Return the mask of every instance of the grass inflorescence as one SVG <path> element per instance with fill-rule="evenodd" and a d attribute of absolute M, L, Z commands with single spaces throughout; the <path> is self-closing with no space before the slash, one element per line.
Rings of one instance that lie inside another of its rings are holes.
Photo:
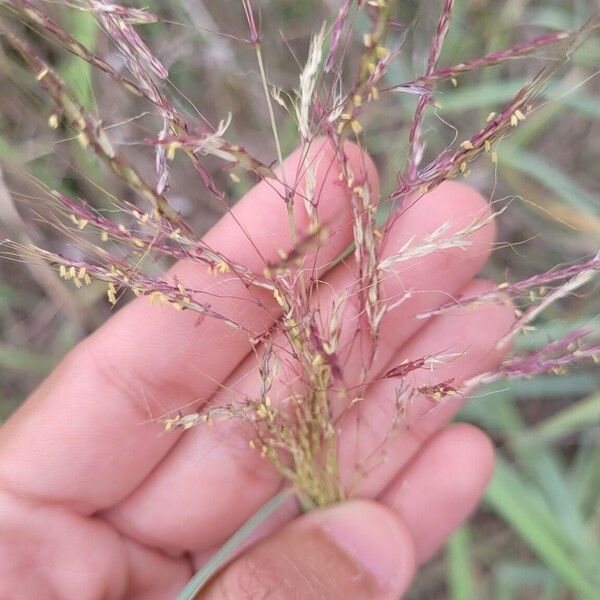
<path fill-rule="evenodd" d="M 0 32 L 4 49 L 49 97 L 38 101 L 47 113 L 47 126 L 77 140 L 80 152 L 95 155 L 132 195 L 102 194 L 101 202 L 38 180 L 36 188 L 52 209 L 41 219 L 68 236 L 79 250 L 75 257 L 19 239 L 2 241 L 2 255 L 26 261 L 45 261 L 64 280 L 78 288 L 101 285 L 109 305 L 115 305 L 126 290 L 155 304 L 198 313 L 199 319 L 216 319 L 248 337 L 263 384 L 257 397 L 234 398 L 224 406 L 202 405 L 162 417 L 165 429 L 200 427 L 222 419 L 239 419 L 251 425 L 253 433 L 248 443 L 286 478 L 307 507 L 325 505 L 343 499 L 347 493 L 340 482 L 337 448 L 339 411 L 361 401 L 362 390 L 374 380 L 369 367 L 376 357 L 382 319 L 402 301 L 382 300 L 382 281 L 400 263 L 450 248 L 468 248 L 470 235 L 487 225 L 492 217 L 475 218 L 471 224 L 453 232 L 449 221 L 424 239 L 409 239 L 396 254 L 384 258 L 381 253 L 400 210 L 449 179 L 467 177 L 482 159 L 496 166 L 499 146 L 546 103 L 545 89 L 599 22 L 596 16 L 574 29 L 553 32 L 450 66 L 440 66 L 445 41 L 452 27 L 454 1 L 443 0 L 422 73 L 398 82 L 394 65 L 402 56 L 412 27 L 397 23 L 392 0 L 345 0 L 334 17 L 314 31 L 298 69 L 297 82 L 284 89 L 269 82 L 267 46 L 262 26 L 269 16 L 249 0 L 243 0 L 238 7 L 247 27 L 246 33 L 208 32 L 226 44 L 252 49 L 266 115 L 263 134 L 273 141 L 266 159 L 235 140 L 235 118 L 222 105 L 220 118 L 212 123 L 200 112 L 189 110 L 169 79 L 169 70 L 144 39 L 143 28 L 163 21 L 149 10 L 99 0 L 37 3 L 19 0 L 0 4 Z M 268 183 L 287 207 L 292 245 L 257 273 L 209 247 L 175 207 L 169 193 L 182 157 L 188 160 L 207 200 L 229 212 L 230 187 L 243 180 Z M 407 405 L 417 397 L 429 399 L 432 406 L 494 380 L 564 372 L 580 361 L 598 361 L 600 347 L 591 331 L 581 327 L 528 353 L 512 356 L 497 370 L 463 382 L 435 380 L 435 364 L 453 359 L 441 347 L 436 355 L 406 358 L 383 376 L 397 381 L 397 417 L 390 422 L 391 433 L 404 417 Z M 330 143 L 340 167 L 339 184 L 347 191 L 352 213 L 353 245 L 348 250 L 359 268 L 356 280 L 335 302 L 325 323 L 313 298 L 319 275 L 306 256 L 314 256 L 331 233 L 320 219 L 313 145 L 322 137 Z M 466 136 L 456 136 L 435 154 L 428 150 L 429 117 L 438 110 L 438 90 L 474 72 L 542 55 L 545 62 L 513 95 Z M 136 141 L 136 147 L 153 149 L 154 171 L 142 170 L 94 106 L 84 106 L 47 56 L 47 45 L 86 62 L 144 107 L 154 129 Z M 461 306 L 512 301 L 517 312 L 516 324 L 501 343 L 533 328 L 540 313 L 589 284 L 600 269 L 598 254 L 518 280 L 510 279 L 473 298 L 461 298 Z M 166 273 L 156 273 L 147 263 L 164 260 L 191 260 L 217 278 L 229 277 L 270 294 L 281 312 L 277 329 L 257 332 L 214 309 L 204 290 L 191 288 Z M 380 194 L 352 166 L 344 144 L 347 140 L 366 147 L 375 112 L 388 110 L 387 99 L 403 94 L 416 99 L 411 118 L 397 135 L 408 134 L 404 160 L 390 165 L 394 183 Z M 349 305 L 358 306 L 356 329 L 368 333 L 369 349 L 364 357 L 360 384 L 347 387 L 343 372 L 345 349 L 339 346 L 342 323 Z M 112 56 L 104 56 L 80 43 L 59 21 L 68 11 L 83 11 L 95 21 Z M 295 180 L 283 174 L 282 112 L 291 125 L 302 156 L 301 176 Z M 411 388 L 409 373 L 424 368 L 432 371 L 432 382 Z M 424 320 L 454 309 L 455 301 L 417 315 Z M 293 206 L 300 198 L 306 212 L 306 227 L 298 225 Z M 366 24 L 361 36 L 352 35 L 357 23 Z M 166 29 L 183 26 L 164 20 Z M 507 204 L 495 212 L 511 211 Z"/>

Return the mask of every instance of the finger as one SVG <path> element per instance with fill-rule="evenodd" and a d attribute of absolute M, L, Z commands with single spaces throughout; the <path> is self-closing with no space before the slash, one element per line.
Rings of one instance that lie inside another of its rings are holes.
<path fill-rule="evenodd" d="M 222 536 L 231 534 L 275 492 L 281 480 L 259 454 L 248 446 L 248 438 L 253 435 L 252 428 L 233 421 L 215 421 L 210 428 L 200 427 L 191 431 L 140 487 L 107 516 L 127 535 L 150 545 L 196 551 L 212 547 L 222 541 Z M 493 236 L 493 228 L 483 228 L 472 237 L 473 244 L 465 250 L 452 249 L 416 260 L 414 265 L 404 264 L 387 282 L 383 293 L 390 300 L 406 289 L 423 290 L 388 314 L 382 332 L 381 348 L 378 360 L 379 368 L 423 322 L 415 318 L 415 313 L 445 301 L 472 277 L 486 258 Z M 454 228 L 464 227 L 482 214 L 488 207 L 480 195 L 463 185 L 451 184 L 414 205 L 395 225 L 390 234 L 394 244 L 387 247 L 388 254 L 396 252 L 414 235 L 416 243 L 449 220 Z M 242 398 L 259 398 L 261 382 L 255 357 L 250 356 L 231 376 L 226 389 L 215 396 L 214 402 L 226 404 Z M 334 295 L 355 282 L 357 276 L 342 265 L 327 280 L 335 285 L 322 285 L 328 295 L 321 305 L 328 306 Z M 353 345 L 353 333 L 357 328 L 357 314 L 361 309 L 355 305 L 350 307 L 345 328 L 346 343 Z M 359 383 L 361 359 L 359 355 L 345 371 L 346 382 L 351 386 Z M 277 382 L 269 393 L 274 400 L 289 393 L 284 389 L 277 390 Z M 188 483 L 195 478 L 203 484 L 195 486 Z M 183 521 L 178 517 L 182 514 L 189 516 Z"/>
<path fill-rule="evenodd" d="M 88 598 L 118 598 L 124 595 L 127 585 L 127 559 L 118 533 L 107 524 L 96 519 L 82 516 L 55 505 L 43 505 L 13 494 L 0 492 L 0 597 L 15 599 L 50 598 L 81 598 L 83 589 Z"/>
<path fill-rule="evenodd" d="M 347 489 L 360 496 L 375 497 L 389 484 L 392 477 L 412 458 L 429 436 L 449 421 L 466 399 L 462 394 L 446 396 L 436 401 L 417 392 L 422 385 L 432 386 L 447 381 L 457 389 L 465 381 L 482 373 L 496 368 L 509 348 L 497 349 L 497 342 L 512 326 L 514 319 L 513 307 L 507 303 L 489 304 L 455 309 L 432 319 L 416 337 L 403 347 L 395 360 L 396 365 L 403 360 L 414 361 L 420 358 L 442 354 L 440 361 L 427 368 L 414 370 L 401 379 L 383 379 L 371 386 L 364 401 L 355 404 L 337 424 L 341 432 L 338 451 L 341 472 Z M 475 280 L 462 290 L 461 296 L 477 296 L 489 290 L 493 284 L 484 280 Z"/>
<path fill-rule="evenodd" d="M 381 502 L 392 509 L 406 524 L 414 541 L 417 564 L 429 559 L 442 545 L 453 531 L 465 521 L 478 504 L 492 475 L 494 462 L 494 451 L 490 440 L 482 431 L 471 425 L 457 424 L 444 429 L 429 440 L 412 462 L 400 473 L 380 497 Z"/>
<path fill-rule="evenodd" d="M 414 571 L 413 542 L 402 521 L 387 509 L 367 501 L 355 501 L 309 513 L 292 522 L 283 529 L 253 547 L 218 574 L 201 596 L 205 600 L 227 598 L 316 598 L 323 600 L 336 600 L 343 598 L 378 600 L 395 600 L 406 591 Z"/>
<path fill-rule="evenodd" d="M 191 575 L 192 571 L 188 558 L 172 558 L 129 541 L 100 519 L 79 515 L 59 505 L 41 504 L 13 494 L 0 492 L 0 598 L 19 600 L 58 598 L 62 600 L 89 598 L 161 599 L 174 597 Z"/>
<path fill-rule="evenodd" d="M 188 311 L 179 313 L 168 307 L 151 306 L 141 298 L 122 311 L 72 353 L 0 432 L 0 482 L 15 492 L 40 499 L 67 502 L 80 511 L 91 512 L 114 503 L 126 496 L 139 484 L 177 441 L 177 435 L 159 436 L 160 426 L 146 422 L 167 410 L 209 397 L 249 350 L 248 334 L 236 332 L 218 320 L 206 318 L 197 326 L 197 317 Z M 277 188 L 263 181 L 209 232 L 203 242 L 256 273 L 261 273 L 266 261 L 276 260 L 278 250 L 291 248 L 287 210 Z M 347 193 L 338 180 L 340 170 L 329 142 L 320 141 L 309 159 L 296 152 L 286 162 L 286 178 L 301 188 L 308 164 L 315 165 L 318 181 L 315 194 L 321 219 L 329 228 L 329 241 L 306 264 L 322 270 L 345 249 L 351 237 L 351 218 Z M 186 286 L 211 293 L 213 308 L 253 331 L 264 331 L 277 315 L 275 302 L 258 289 L 247 289 L 232 273 L 215 278 L 194 262 L 178 263 L 171 275 L 176 275 Z M 345 148 L 357 177 L 368 177 L 375 196 L 377 180 L 373 165 L 356 146 L 349 145 Z M 297 194 L 294 207 L 300 237 L 307 232 L 309 223 L 303 199 Z"/>
<path fill-rule="evenodd" d="M 150 549 L 124 538 L 123 543 L 126 555 L 126 561 L 128 566 L 127 581 L 127 591 L 119 597 L 129 600 L 160 600 L 176 598 L 178 593 L 183 587 L 193 574 L 192 566 L 187 557 L 172 558 L 159 551 Z"/>

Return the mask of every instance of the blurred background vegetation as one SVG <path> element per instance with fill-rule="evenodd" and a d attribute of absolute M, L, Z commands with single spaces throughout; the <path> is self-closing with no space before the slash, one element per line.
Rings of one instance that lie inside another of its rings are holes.
<path fill-rule="evenodd" d="M 600 374 L 591 367 L 499 384 L 479 391 L 459 417 L 484 427 L 498 447 L 498 468 L 482 507 L 417 578 L 411 599 L 535 599 L 600 598 Z M 498 167 L 485 158 L 475 165 L 469 181 L 495 201 L 513 200 L 500 221 L 499 247 L 485 271 L 498 281 L 519 279 L 594 253 L 600 237 L 599 168 L 600 126 L 599 80 L 600 42 L 597 35 L 572 54 L 566 67 L 543 92 L 546 103 L 500 143 Z M 231 112 L 233 119 L 228 136 L 268 163 L 275 154 L 252 49 L 235 39 L 212 34 L 215 29 L 243 39 L 247 31 L 240 3 L 209 0 L 148 0 L 132 4 L 159 14 L 164 21 L 137 29 L 170 70 L 169 93 L 181 110 L 201 122 L 204 117 L 214 124 Z M 105 207 L 111 194 L 130 195 L 65 129 L 51 130 L 46 123 L 53 109 L 35 79 L 7 48 L 0 49 L 0 157 L 5 182 L 0 184 L 0 238 L 32 239 L 42 246 L 76 257 L 80 249 L 48 224 L 51 212 L 37 181 Z M 4 420 L 73 345 L 108 317 L 111 309 L 100 286 L 76 291 L 49 271 L 30 264 L 0 261 L 0 417 Z M 440 66 L 454 64 L 553 31 L 578 27 L 589 18 L 596 5 L 593 0 L 458 0 Z M 152 181 L 154 165 L 153 150 L 142 141 L 156 135 L 159 123 L 137 99 L 80 60 L 60 50 L 43 32 L 12 21 L 73 87 L 82 103 L 101 116 L 115 142 Z M 481 126 L 489 112 L 499 108 L 554 55 L 549 49 L 529 58 L 459 77 L 456 87 L 445 83 L 439 88 L 438 109 L 426 119 L 427 152 L 434 155 L 456 136 L 462 140 Z M 311 36 L 325 18 L 332 20 L 340 4 L 335 0 L 274 0 L 260 2 L 270 83 L 286 91 L 293 88 Z M 364 117 L 367 145 L 381 171 L 384 191 L 390 191 L 406 157 L 408 127 L 416 99 L 406 94 L 389 93 Z M 387 73 L 388 85 L 422 74 L 440 3 L 398 0 L 396 14 L 403 27 L 391 32 L 397 43 L 404 36 L 402 55 Z M 592 286 L 548 309 L 535 330 L 518 338 L 519 349 L 534 349 L 579 326 L 600 330 L 598 291 Z M 174 162 L 170 198 L 198 232 L 208 229 L 223 209 L 201 192 L 194 169 L 180 157 Z M 44 7 L 82 43 L 119 67 L 120 58 L 88 13 L 44 3 Z M 346 53 L 347 78 L 355 71 L 360 41 L 369 24 L 364 16 L 356 20 Z M 283 111 L 278 114 L 285 152 L 291 151 L 297 142 L 295 123 Z M 213 175 L 231 191 L 232 203 L 253 183 L 241 172 L 242 182 L 235 186 L 215 162 Z"/>

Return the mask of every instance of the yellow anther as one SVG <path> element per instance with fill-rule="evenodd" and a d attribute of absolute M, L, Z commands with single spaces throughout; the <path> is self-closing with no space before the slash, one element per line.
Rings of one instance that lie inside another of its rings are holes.
<path fill-rule="evenodd" d="M 167 159 L 172 161 L 175 157 L 176 150 L 180 148 L 183 145 L 179 142 L 171 142 L 171 143 L 167 145 Z"/>
<path fill-rule="evenodd" d="M 216 270 L 221 273 L 225 273 L 230 272 L 230 268 L 228 264 L 224 261 L 222 260 L 218 262 L 217 262 L 215 266 Z"/>
<path fill-rule="evenodd" d="M 375 50 L 375 56 L 379 59 L 381 60 L 387 58 L 389 55 L 389 50 L 383 46 L 379 45 L 378 45 Z"/>
<path fill-rule="evenodd" d="M 361 133 L 363 129 L 361 124 L 356 120 L 352 120 L 350 124 L 353 131 L 356 135 L 360 134 Z"/>
<path fill-rule="evenodd" d="M 279 305 L 283 308 L 285 305 L 284 300 L 280 293 L 276 288 L 273 292 L 274 299 L 275 299 L 278 304 Z"/>
<path fill-rule="evenodd" d="M 85 148 L 89 145 L 89 141 L 87 135 L 85 132 L 86 131 L 82 131 L 77 135 L 77 139 L 82 147 Z"/>

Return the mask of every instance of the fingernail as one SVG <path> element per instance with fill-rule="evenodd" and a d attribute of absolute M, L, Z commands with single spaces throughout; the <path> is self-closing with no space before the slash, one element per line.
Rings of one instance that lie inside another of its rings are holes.
<path fill-rule="evenodd" d="M 321 529 L 344 551 L 349 555 L 367 571 L 382 590 L 402 593 L 408 586 L 414 571 L 414 546 L 409 533 L 399 518 L 385 508 L 369 501 L 351 501 L 321 511 Z"/>

